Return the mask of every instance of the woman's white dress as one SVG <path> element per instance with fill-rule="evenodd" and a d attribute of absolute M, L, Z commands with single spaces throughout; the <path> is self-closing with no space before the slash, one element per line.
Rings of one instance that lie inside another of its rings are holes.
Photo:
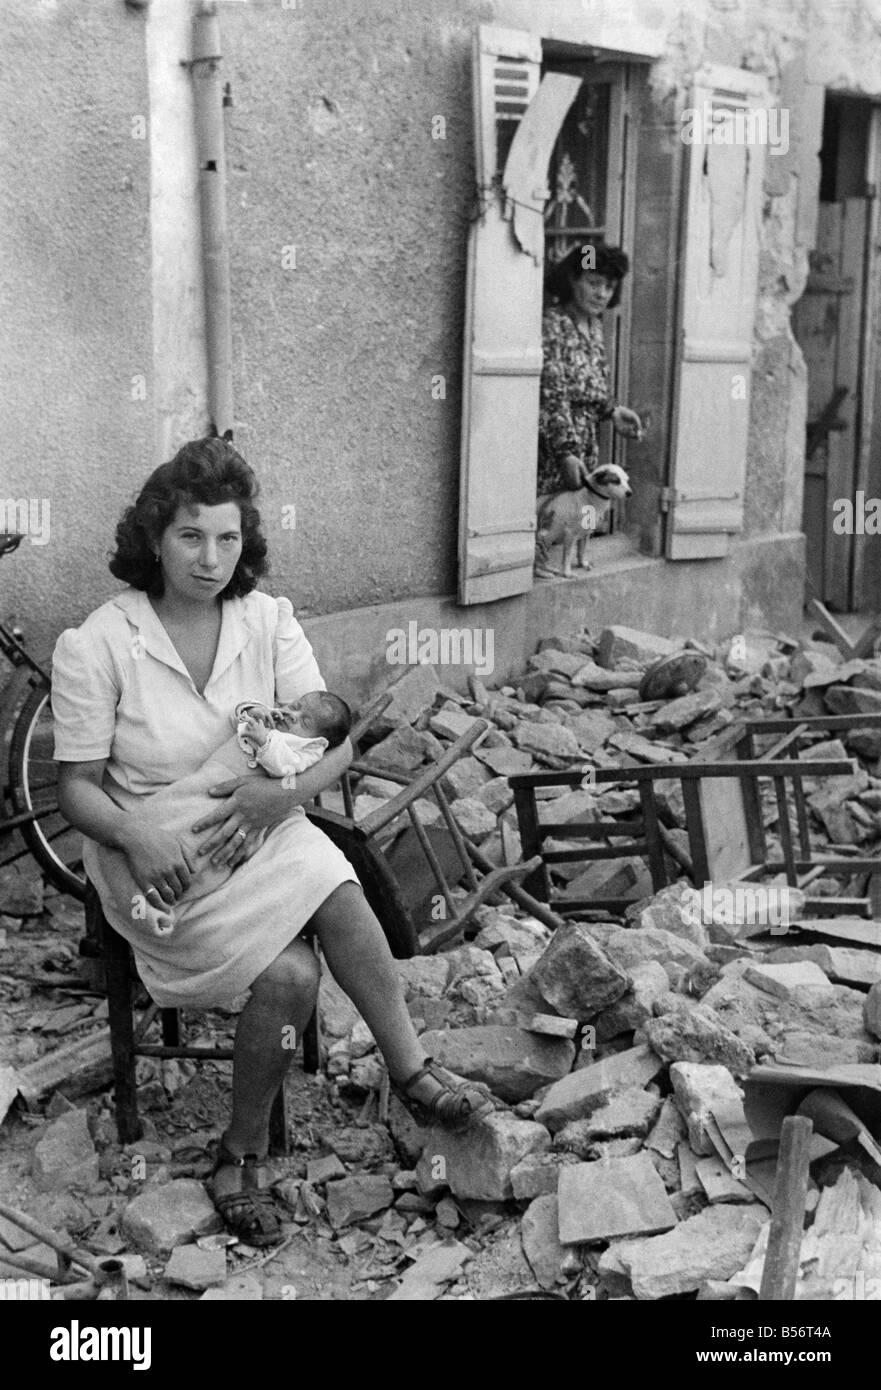
<path fill-rule="evenodd" d="M 53 657 L 52 695 L 57 761 L 80 762 L 107 759 L 103 788 L 122 809 L 134 809 L 138 799 L 193 772 L 229 738 L 230 713 L 241 700 L 294 701 L 307 692 L 326 688 L 309 644 L 288 600 L 256 592 L 222 603 L 222 626 L 212 673 L 201 696 L 144 592 L 129 588 L 94 611 L 79 627 L 61 633 Z M 358 878 L 344 856 L 299 808 L 269 832 L 260 848 L 217 889 L 175 910 L 176 929 L 168 939 L 145 934 L 138 921 L 118 915 L 102 877 L 93 841 L 84 837 L 84 864 L 112 926 L 132 943 L 139 975 L 159 1006 L 236 1006 L 254 980 L 298 934 L 336 886 Z"/>

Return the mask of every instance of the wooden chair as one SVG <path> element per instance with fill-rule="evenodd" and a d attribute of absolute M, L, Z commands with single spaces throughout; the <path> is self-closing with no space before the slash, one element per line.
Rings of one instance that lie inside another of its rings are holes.
<path fill-rule="evenodd" d="M 539 856 L 541 866 L 525 880 L 523 887 L 565 918 L 588 909 L 621 912 L 633 901 L 627 898 L 576 898 L 555 892 L 548 869 L 555 863 L 591 862 L 639 855 L 647 859 L 655 893 L 669 884 L 664 850 L 672 855 L 673 846 L 662 822 L 656 783 L 675 780 L 680 781 L 689 843 L 689 862 L 685 866 L 696 886 L 729 879 L 755 880 L 766 874 L 785 872 L 788 883 L 803 886 L 806 879 L 836 870 L 857 871 L 863 861 L 811 851 L 809 838 L 801 840 L 801 859 L 795 851 L 787 783 L 800 788 L 803 777 L 845 776 L 852 772 L 851 760 L 829 759 L 808 762 L 775 756 L 780 747 L 761 758 L 713 763 L 696 762 L 619 768 L 590 768 L 590 784 L 636 785 L 640 800 L 640 813 L 627 819 L 607 819 L 590 822 L 539 822 L 535 789 L 552 786 L 576 788 L 585 780 L 584 770 L 518 774 L 508 778 L 514 794 L 524 856 Z M 764 779 L 773 783 L 778 807 L 782 858 L 769 858 L 761 811 L 760 782 Z M 832 915 L 849 909 L 850 899 L 808 899 L 811 909 Z M 574 849 L 546 850 L 543 843 L 548 839 L 594 842 Z M 807 834 L 807 815 L 802 802 L 800 833 Z"/>

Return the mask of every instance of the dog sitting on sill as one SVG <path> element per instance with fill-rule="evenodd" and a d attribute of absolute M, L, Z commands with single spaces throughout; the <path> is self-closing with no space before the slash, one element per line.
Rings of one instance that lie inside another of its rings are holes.
<path fill-rule="evenodd" d="M 621 467 L 613 464 L 602 464 L 590 471 L 585 487 L 539 498 L 537 513 L 535 579 L 573 578 L 573 561 L 579 568 L 590 569 L 591 564 L 586 555 L 588 538 L 596 532 L 615 500 L 632 496 L 628 473 Z M 558 568 L 550 566 L 547 553 L 557 545 L 562 546 L 562 565 Z"/>

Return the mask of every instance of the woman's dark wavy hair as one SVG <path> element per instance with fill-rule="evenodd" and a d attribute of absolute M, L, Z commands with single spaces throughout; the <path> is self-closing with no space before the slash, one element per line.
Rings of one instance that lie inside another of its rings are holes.
<path fill-rule="evenodd" d="M 227 439 L 208 437 L 185 444 L 171 461 L 159 466 L 148 478 L 134 504 L 126 509 L 116 528 L 116 549 L 108 564 L 112 575 L 156 598 L 165 592 L 161 566 L 156 564 L 153 547 L 175 517 L 178 507 L 199 504 L 211 506 L 234 501 L 241 509 L 242 552 L 232 576 L 221 595 L 224 600 L 242 596 L 251 591 L 268 568 L 266 540 L 260 529 L 260 514 L 253 502 L 260 490 L 252 469 Z"/>
<path fill-rule="evenodd" d="M 573 281 L 579 278 L 586 269 L 591 269 L 596 273 L 616 283 L 615 289 L 606 307 L 611 310 L 620 302 L 622 282 L 629 271 L 629 258 L 621 249 L 607 245 L 601 240 L 587 240 L 574 248 L 547 273 L 545 280 L 545 292 L 563 305 L 571 300 Z M 590 248 L 594 251 L 594 266 L 584 265 L 584 252 Z"/>

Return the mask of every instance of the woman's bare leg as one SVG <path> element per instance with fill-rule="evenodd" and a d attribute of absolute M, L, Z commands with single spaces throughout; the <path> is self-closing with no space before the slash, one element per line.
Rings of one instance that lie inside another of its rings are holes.
<path fill-rule="evenodd" d="M 311 919 L 327 963 L 335 979 L 352 1000 L 377 1042 L 393 1080 L 404 1081 L 424 1065 L 425 1056 L 405 1003 L 403 991 L 386 938 L 360 887 L 353 883 L 343 883 L 329 896 Z M 426 1076 L 413 1091 L 415 1098 L 428 1102 L 442 1087 L 435 1079 Z"/>
<path fill-rule="evenodd" d="M 306 941 L 297 938 L 289 944 L 251 986 L 251 996 L 238 1021 L 234 1046 L 232 1119 L 226 1134 L 227 1146 L 238 1155 L 250 1152 L 262 1154 L 267 1150 L 269 1119 L 273 1100 L 293 1058 L 293 1037 L 299 1040 L 316 1004 L 320 971 L 314 952 Z M 219 1197 L 241 1188 L 240 1173 L 236 1167 L 224 1166 L 213 1179 L 214 1194 Z"/>

